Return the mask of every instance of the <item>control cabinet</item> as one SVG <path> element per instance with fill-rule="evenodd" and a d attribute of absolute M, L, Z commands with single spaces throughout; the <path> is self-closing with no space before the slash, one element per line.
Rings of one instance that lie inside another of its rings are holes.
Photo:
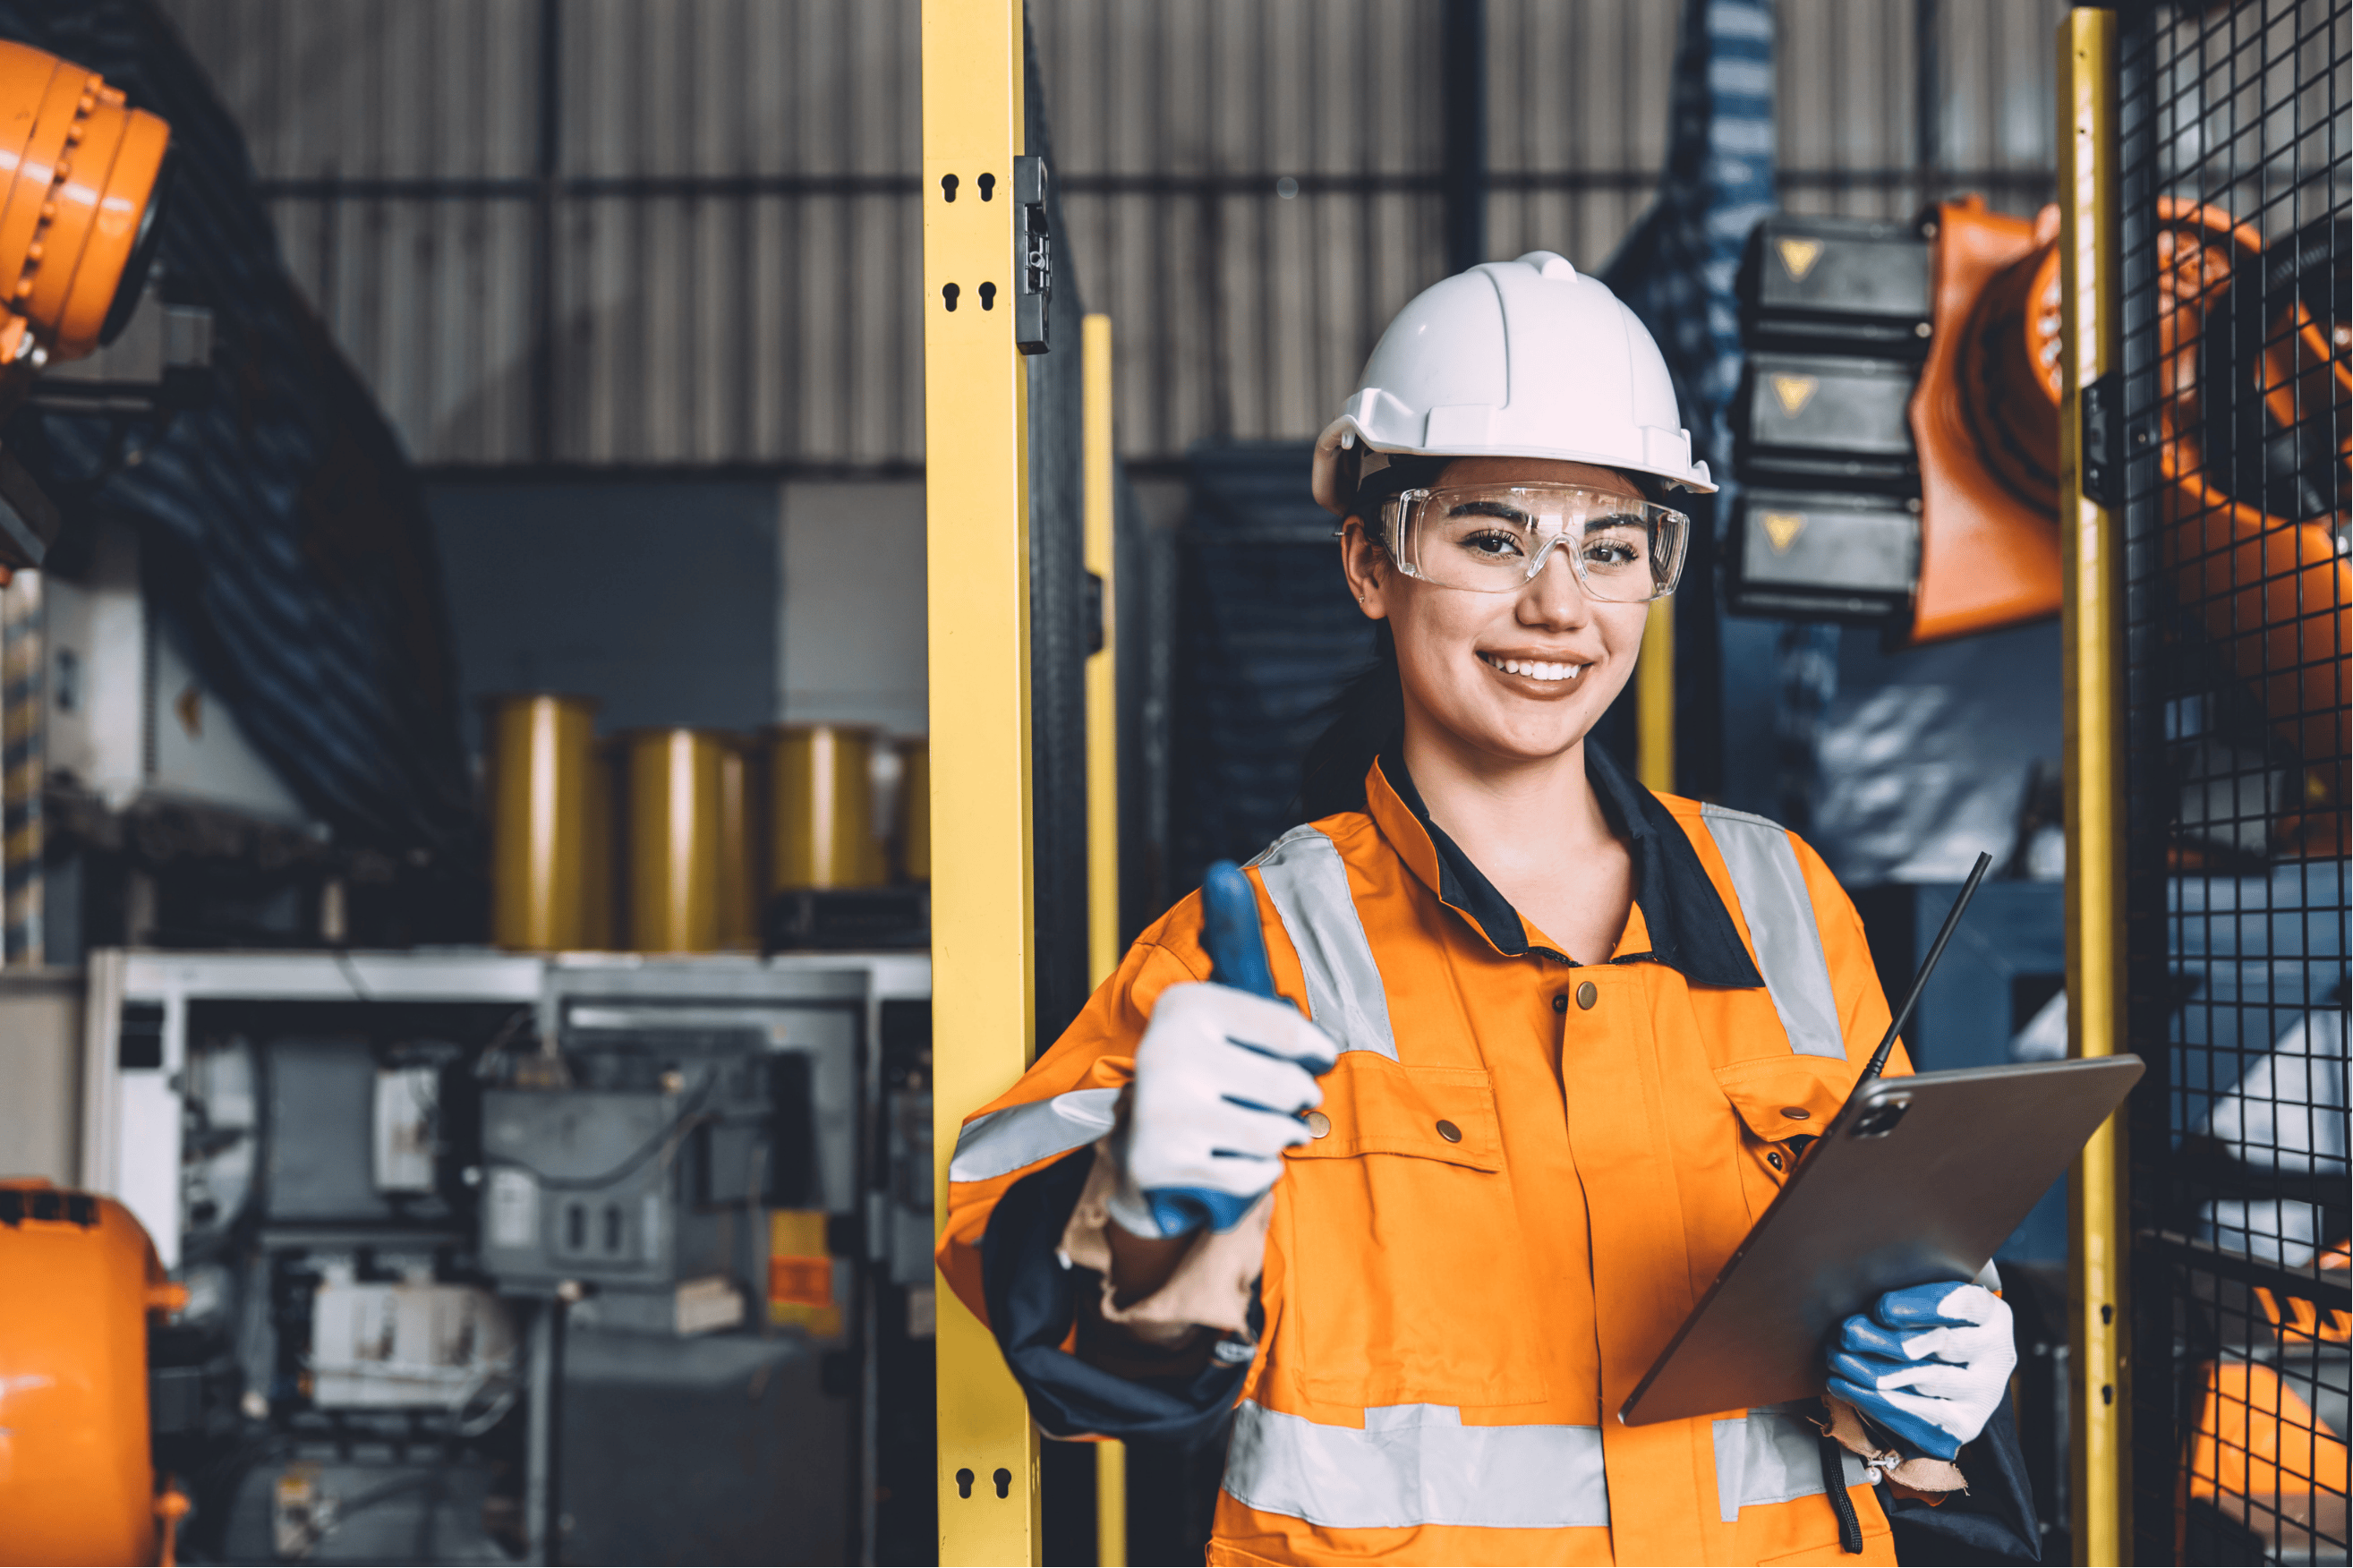
<path fill-rule="evenodd" d="M 929 1152 L 900 1136 L 905 1069 L 882 1091 L 885 1023 L 901 1068 L 925 1059 L 929 961 L 911 954 L 668 959 L 490 953 L 101 953 L 92 959 L 82 1184 L 132 1205 L 191 1300 L 151 1347 L 159 1458 L 195 1493 L 184 1539 L 197 1560 L 515 1562 L 872 1562 L 881 1468 L 903 1466 L 915 1435 L 883 1430 L 877 1391 L 929 1380 Z"/>

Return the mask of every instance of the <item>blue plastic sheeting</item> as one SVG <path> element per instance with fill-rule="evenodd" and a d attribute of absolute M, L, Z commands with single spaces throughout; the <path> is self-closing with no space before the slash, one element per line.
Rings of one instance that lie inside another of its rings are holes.
<path fill-rule="evenodd" d="M 1808 837 L 1848 885 L 1958 880 L 1983 850 L 2007 870 L 2017 849 L 2021 814 L 2038 763 L 2054 777 L 2062 747 L 2061 638 L 2054 619 L 1918 648 L 1882 651 L 1870 633 L 1839 634 L 1834 689 L 1812 739 L 1814 770 Z M 2047 847 L 2053 856 L 2028 855 L 2039 875 L 2057 876 L 2055 827 Z"/>
<path fill-rule="evenodd" d="M 215 311 L 216 393 L 206 406 L 180 414 L 132 467 L 116 467 L 107 420 L 21 413 L 1 436 L 73 520 L 99 509 L 133 523 L 142 537 L 150 598 L 179 628 L 201 675 L 311 811 L 347 839 L 390 847 L 461 848 L 472 824 L 470 785 L 459 746 L 452 666 L 422 491 L 396 436 L 287 274 L 242 136 L 163 11 L 146 0 L 0 0 L 0 37 L 34 45 L 96 71 L 171 124 L 177 174 L 163 216 L 159 261 L 173 291 Z"/>

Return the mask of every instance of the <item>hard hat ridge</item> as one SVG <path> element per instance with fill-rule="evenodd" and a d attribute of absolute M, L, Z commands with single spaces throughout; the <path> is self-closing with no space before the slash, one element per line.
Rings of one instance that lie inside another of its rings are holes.
<path fill-rule="evenodd" d="M 1581 276 L 1564 256 L 1535 250 L 1510 262 L 1488 262 L 1434 284 L 1403 307 L 1373 349 L 1356 391 L 1316 444 L 1313 483 L 1317 500 L 1335 513 L 1346 511 L 1364 453 L 1433 457 L 1508 456 L 1581 461 L 1616 468 L 1694 490 L 1713 490 L 1705 464 L 1693 458 L 1664 361 L 1640 319 L 1599 281 Z"/>

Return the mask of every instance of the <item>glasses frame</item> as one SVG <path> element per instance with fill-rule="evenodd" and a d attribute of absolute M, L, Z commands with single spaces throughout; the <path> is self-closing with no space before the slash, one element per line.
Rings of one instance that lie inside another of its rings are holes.
<path fill-rule="evenodd" d="M 1621 502 L 1630 516 L 1638 509 L 1656 538 L 1656 523 L 1669 520 L 1680 525 L 1681 534 L 1665 584 L 1640 599 L 1617 598 L 1595 591 L 1581 552 L 1571 548 L 1567 554 L 1582 593 L 1600 603 L 1645 604 L 1673 595 L 1688 559 L 1693 523 L 1688 514 L 1642 498 L 1628 497 L 1582 485 L 1538 484 L 1409 488 L 1383 500 L 1379 508 L 1378 539 L 1401 574 L 1435 587 L 1464 592 L 1497 594 L 1520 592 L 1534 582 L 1567 534 L 1562 531 L 1545 541 L 1530 559 L 1527 568 L 1518 584 L 1491 587 L 1437 581 L 1417 566 L 1403 549 L 1402 536 L 1408 509 L 1442 494 L 1490 491 L 1573 491 Z"/>

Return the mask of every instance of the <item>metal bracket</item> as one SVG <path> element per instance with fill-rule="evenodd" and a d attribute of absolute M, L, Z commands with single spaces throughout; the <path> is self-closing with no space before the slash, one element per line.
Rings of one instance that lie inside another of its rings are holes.
<path fill-rule="evenodd" d="M 1052 250 L 1047 214 L 1048 173 L 1043 157 L 1023 155 L 1014 158 L 1013 190 L 1018 210 L 1015 226 L 1015 346 L 1024 354 L 1048 353 L 1052 279 Z"/>
<path fill-rule="evenodd" d="M 2115 507 L 2121 500 L 2123 465 L 2120 388 L 2117 374 L 2110 372 L 2084 385 L 2080 396 L 2082 425 L 2079 446 L 2083 496 L 2104 508 Z"/>

